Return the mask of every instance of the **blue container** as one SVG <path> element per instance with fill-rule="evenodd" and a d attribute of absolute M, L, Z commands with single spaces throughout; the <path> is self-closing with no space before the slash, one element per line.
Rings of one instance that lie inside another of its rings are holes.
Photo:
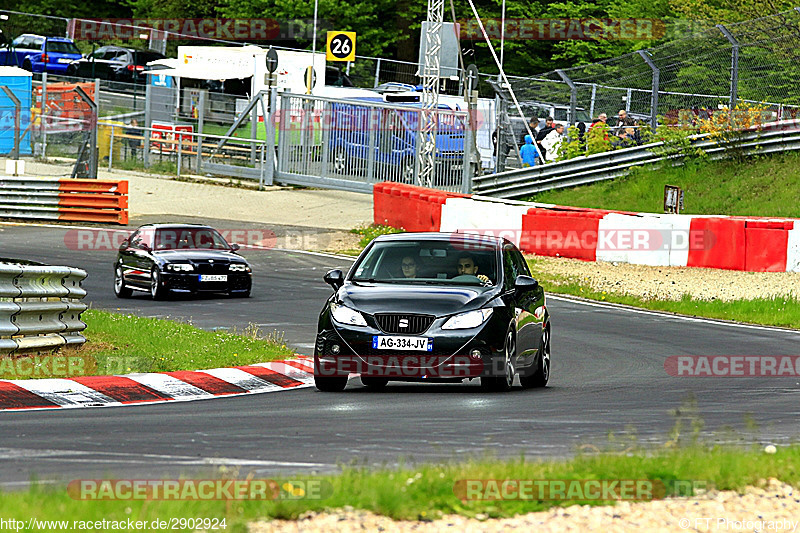
<path fill-rule="evenodd" d="M 0 86 L 7 86 L 20 101 L 20 134 L 24 133 L 20 140 L 20 155 L 31 155 L 30 114 L 32 98 L 32 73 L 16 67 L 0 66 Z M 15 123 L 15 105 L 2 89 L 0 90 L 0 155 L 8 156 L 12 152 L 14 145 Z"/>

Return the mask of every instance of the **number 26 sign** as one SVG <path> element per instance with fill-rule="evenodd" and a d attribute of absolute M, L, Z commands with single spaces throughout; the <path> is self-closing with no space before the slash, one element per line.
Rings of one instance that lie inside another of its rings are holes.
<path fill-rule="evenodd" d="M 336 31 L 329 31 L 327 34 L 327 45 L 326 60 L 331 61 L 355 61 L 356 32 Z"/>

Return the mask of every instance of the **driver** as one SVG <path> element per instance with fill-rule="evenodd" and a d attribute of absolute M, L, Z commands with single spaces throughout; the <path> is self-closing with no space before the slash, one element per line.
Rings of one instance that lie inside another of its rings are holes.
<path fill-rule="evenodd" d="M 478 274 L 478 266 L 476 265 L 473 257 L 469 255 L 463 255 L 459 257 L 457 267 L 458 275 L 471 275 L 476 277 L 486 284 L 492 284 L 487 275 L 482 274 Z"/>

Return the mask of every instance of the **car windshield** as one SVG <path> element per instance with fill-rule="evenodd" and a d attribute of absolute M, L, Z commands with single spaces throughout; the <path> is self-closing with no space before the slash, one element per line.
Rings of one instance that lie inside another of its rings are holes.
<path fill-rule="evenodd" d="M 230 246 L 220 233 L 213 229 L 209 228 L 162 228 L 155 231 L 155 250 L 201 249 L 208 249 L 229 250 Z"/>
<path fill-rule="evenodd" d="M 497 257 L 494 245 L 471 240 L 454 239 L 449 240 L 389 241 L 375 243 L 370 249 L 357 263 L 351 281 L 358 282 L 411 284 L 487 286 L 497 284 Z"/>
<path fill-rule="evenodd" d="M 73 43 L 65 41 L 52 41 L 48 40 L 46 44 L 46 52 L 59 53 L 81 55 L 80 50 Z"/>

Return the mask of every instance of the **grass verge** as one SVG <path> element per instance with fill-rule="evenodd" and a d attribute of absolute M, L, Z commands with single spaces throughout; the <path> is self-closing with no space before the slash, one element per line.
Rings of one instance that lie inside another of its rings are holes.
<path fill-rule="evenodd" d="M 143 372 L 163 372 L 237 366 L 283 359 L 292 357 L 294 353 L 280 338 L 274 335 L 265 339 L 257 327 L 251 326 L 243 331 L 208 331 L 199 329 L 187 323 L 155 318 L 146 318 L 91 309 L 82 313 L 82 319 L 88 325 L 84 333 L 88 342 L 80 349 L 67 348 L 61 351 L 66 356 L 81 355 L 88 361 L 71 375 L 101 375 Z M 48 377 L 19 372 L 18 367 L 9 365 L 10 370 L 17 369 L 17 373 L 0 376 L 4 379 L 18 379 L 28 377 Z"/>
<path fill-rule="evenodd" d="M 484 459 L 439 465 L 405 466 L 395 470 L 375 470 L 357 467 L 344 467 L 340 474 L 331 476 L 275 479 L 281 488 L 275 500 L 223 500 L 181 501 L 127 500 L 95 501 L 74 499 L 63 486 L 35 486 L 27 492 L 0 494 L 0 515 L 5 518 L 51 520 L 119 520 L 148 521 L 187 517 L 225 520 L 225 531 L 246 531 L 246 523 L 262 518 L 295 518 L 308 511 L 320 512 L 348 506 L 381 514 L 395 519 L 432 520 L 446 514 L 458 514 L 478 518 L 498 518 L 544 510 L 556 506 L 613 504 L 613 501 L 586 498 L 567 501 L 545 501 L 536 499 L 537 493 L 520 500 L 473 499 L 477 496 L 492 496 L 488 485 L 465 500 L 465 480 L 652 480 L 655 487 L 664 487 L 667 491 L 655 490 L 654 496 L 691 496 L 694 487 L 719 490 L 740 490 L 747 486 L 763 486 L 765 479 L 771 476 L 797 487 L 800 482 L 800 445 L 781 448 L 774 454 L 767 454 L 760 449 L 707 448 L 696 443 L 683 448 L 632 455 L 628 452 L 578 456 L 569 460 L 544 462 L 521 459 L 506 461 Z"/>
<path fill-rule="evenodd" d="M 754 324 L 800 329 L 800 300 L 796 297 L 773 297 L 748 300 L 744 299 L 725 301 L 717 300 L 711 301 L 698 299 L 686 294 L 679 300 L 668 300 L 646 299 L 630 295 L 596 290 L 575 280 L 549 274 L 534 258 L 527 258 L 534 278 L 540 281 L 547 292 L 577 296 L 588 299 L 626 305 L 641 308 L 690 316 L 721 319 Z"/>
<path fill-rule="evenodd" d="M 566 189 L 543 192 L 527 199 L 542 202 L 563 205 L 643 212 L 660 213 L 663 209 L 664 185 L 668 184 L 682 187 L 685 193 L 685 214 L 719 214 L 800 218 L 800 204 L 785 199 L 800 196 L 800 182 L 797 178 L 797 169 L 800 164 L 800 154 L 791 152 L 782 154 L 749 158 L 749 164 L 743 165 L 730 161 L 693 161 L 681 167 L 661 166 L 636 167 L 625 177 L 593 184 Z"/>

